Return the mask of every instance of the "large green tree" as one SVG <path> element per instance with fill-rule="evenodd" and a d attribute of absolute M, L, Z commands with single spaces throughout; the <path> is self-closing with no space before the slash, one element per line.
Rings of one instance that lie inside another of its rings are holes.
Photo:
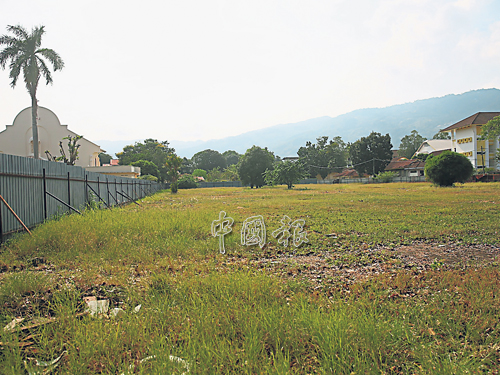
<path fill-rule="evenodd" d="M 14 26 L 9 25 L 7 29 L 12 35 L 4 35 L 0 37 L 0 45 L 5 45 L 5 47 L 0 53 L 0 66 L 5 69 L 7 62 L 10 61 L 9 68 L 10 71 L 11 85 L 14 89 L 21 73 L 27 89 L 31 98 L 33 150 L 35 159 L 39 158 L 38 132 L 37 125 L 37 115 L 38 105 L 36 96 L 39 81 L 42 76 L 46 81 L 47 85 L 53 83 L 52 74 L 49 66 L 51 65 L 54 71 L 60 70 L 64 67 L 64 63 L 60 56 L 52 49 L 45 48 L 41 48 L 41 43 L 42 37 L 45 32 L 44 26 L 34 27 L 30 33 L 20 25 Z"/>
<path fill-rule="evenodd" d="M 165 164 L 169 155 L 173 154 L 175 150 L 169 146 L 169 141 L 158 142 L 156 139 L 146 139 L 143 143 L 137 142 L 133 145 L 125 146 L 122 152 L 116 154 L 119 159 L 119 165 L 130 165 L 134 162 L 145 160 L 149 161 L 155 164 L 159 171 L 158 179 L 162 182 L 167 179 L 167 168 Z"/>
<path fill-rule="evenodd" d="M 449 133 L 447 132 L 437 132 L 433 137 L 432 139 L 440 139 L 442 140 L 451 139 L 451 137 Z"/>
<path fill-rule="evenodd" d="M 415 130 L 411 130 L 411 134 L 402 137 L 398 153 L 399 157 L 404 157 L 410 159 L 412 158 L 414 154 L 420 146 L 426 139 L 422 136 Z"/>
<path fill-rule="evenodd" d="M 297 161 L 285 160 L 286 161 L 275 162 L 273 170 L 266 170 L 264 174 L 265 182 L 269 185 L 277 185 L 286 184 L 289 190 L 293 187 L 293 184 L 298 182 L 307 176 L 307 172 L 305 171 L 301 162 Z"/>
<path fill-rule="evenodd" d="M 347 148 L 345 143 L 339 135 L 328 142 L 328 136 L 323 136 L 316 139 L 316 145 L 309 141 L 306 142 L 306 146 L 299 149 L 297 153 L 299 156 L 299 160 L 305 167 L 309 177 L 314 178 L 319 174 L 324 179 L 331 171 L 340 171 L 346 166 L 347 154 Z"/>
<path fill-rule="evenodd" d="M 481 131 L 481 137 L 479 137 L 483 140 L 493 139 L 497 139 L 500 135 L 500 116 L 497 116 L 492 119 L 482 126 Z"/>
<path fill-rule="evenodd" d="M 146 160 L 137 160 L 139 161 L 132 162 L 130 165 L 139 167 L 141 170 L 141 175 L 149 175 L 154 176 L 158 179 L 160 175 L 160 173 L 158 167 L 152 161 Z"/>
<path fill-rule="evenodd" d="M 467 157 L 461 154 L 447 150 L 438 155 L 427 159 L 425 167 L 425 174 L 431 181 L 440 186 L 452 186 L 454 183 L 459 182 L 464 183 L 472 176 L 474 169 L 471 163 Z"/>
<path fill-rule="evenodd" d="M 274 155 L 272 152 L 268 151 L 267 147 L 263 149 L 263 148 L 254 145 L 254 146 L 247 150 L 240 160 L 237 166 L 238 174 L 243 185 L 250 185 L 251 188 L 256 187 L 260 187 L 264 185 L 264 172 L 269 169 L 273 169 Z"/>
<path fill-rule="evenodd" d="M 238 163 L 241 156 L 242 155 L 233 150 L 227 150 L 222 154 L 224 157 L 225 158 L 227 167 L 234 165 Z"/>
<path fill-rule="evenodd" d="M 349 154 L 355 170 L 357 171 L 360 176 L 366 173 L 376 175 L 386 167 L 392 158 L 392 147 L 390 134 L 382 135 L 376 132 L 372 132 L 368 137 L 363 137 L 358 140 L 349 146 Z"/>
<path fill-rule="evenodd" d="M 112 158 L 112 156 L 108 154 L 104 153 L 100 153 L 99 156 L 100 164 L 102 165 L 106 164 L 110 164 L 110 162 Z"/>
<path fill-rule="evenodd" d="M 206 149 L 195 154 L 191 159 L 194 169 L 202 169 L 208 172 L 215 168 L 225 169 L 227 165 L 225 157 L 219 152 L 211 149 Z"/>

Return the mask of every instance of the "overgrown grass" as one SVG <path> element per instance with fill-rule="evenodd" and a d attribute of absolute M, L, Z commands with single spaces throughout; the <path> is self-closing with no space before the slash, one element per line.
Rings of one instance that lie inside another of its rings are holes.
<path fill-rule="evenodd" d="M 500 307 L 498 296 L 500 273 L 498 266 L 423 271 L 396 271 L 353 284 L 347 290 L 330 285 L 321 289 L 304 279 L 284 279 L 249 262 L 272 253 L 292 254 L 294 250 L 277 244 L 270 232 L 279 228 L 282 215 L 306 221 L 309 243 L 295 251 L 302 254 L 331 255 L 332 266 L 360 264 L 369 260 L 343 251 L 378 245 L 395 246 L 415 241 L 449 243 L 499 245 L 499 184 L 468 184 L 455 188 L 437 188 L 424 184 L 388 184 L 380 185 L 316 185 L 290 191 L 280 187 L 253 190 L 245 188 L 200 189 L 158 194 L 132 206 L 67 216 L 34 229 L 33 236 L 21 235 L 3 246 L 0 259 L 6 271 L 0 274 L 0 317 L 4 325 L 15 317 L 51 317 L 51 322 L 26 330 L 0 331 L 0 374 L 23 374 L 25 361 L 29 356 L 48 361 L 67 351 L 54 373 L 66 374 L 177 373 L 209 374 L 300 373 L 396 373 L 436 374 L 494 372 L 500 363 L 499 327 Z M 266 223 L 268 245 L 264 248 L 241 246 L 239 232 L 246 217 L 262 215 Z M 126 311 L 119 318 L 85 316 L 83 296 L 97 296 Z M 218 254 L 218 239 L 211 236 L 210 225 L 222 210 L 234 218 L 233 233 L 225 237 L 227 255 Z M 141 309 L 135 314 L 132 309 L 141 303 Z M 242 261 L 227 261 L 228 257 Z"/>

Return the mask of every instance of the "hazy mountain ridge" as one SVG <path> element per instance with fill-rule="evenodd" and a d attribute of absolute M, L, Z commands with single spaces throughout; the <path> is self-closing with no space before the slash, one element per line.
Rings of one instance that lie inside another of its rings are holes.
<path fill-rule="evenodd" d="M 373 131 L 391 135 L 393 147 L 398 149 L 401 138 L 415 129 L 423 136 L 430 138 L 440 130 L 477 112 L 484 111 L 500 111 L 500 89 L 480 89 L 457 95 L 452 94 L 437 98 L 424 99 L 409 103 L 395 105 L 383 108 L 370 108 L 356 110 L 333 118 L 326 116 L 290 124 L 282 124 L 221 139 L 187 142 L 171 141 L 171 145 L 179 156 L 191 157 L 194 153 L 207 149 L 211 149 L 223 152 L 227 150 L 234 150 L 243 154 L 247 149 L 254 145 L 265 147 L 282 157 L 296 155 L 297 150 L 308 141 L 314 141 L 318 137 L 325 135 L 332 137 L 339 136 L 346 142 L 353 142 Z M 105 141 L 96 141 L 105 149 Z M 123 141 L 123 145 L 133 144 L 133 141 Z M 118 149 L 107 152 L 120 152 Z"/>

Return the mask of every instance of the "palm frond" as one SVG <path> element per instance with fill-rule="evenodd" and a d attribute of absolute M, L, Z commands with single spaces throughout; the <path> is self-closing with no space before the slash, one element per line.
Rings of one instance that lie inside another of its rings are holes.
<path fill-rule="evenodd" d="M 6 47 L 0 51 L 0 66 L 3 70 L 9 60 L 11 84 L 12 88 L 17 84 L 19 76 L 22 72 L 26 87 L 31 96 L 35 96 L 40 78 L 42 74 L 48 84 L 53 82 L 51 71 L 48 66 L 52 65 L 54 71 L 60 70 L 64 67 L 64 63 L 60 56 L 52 49 L 40 48 L 42 37 L 45 32 L 44 26 L 34 27 L 29 34 L 22 26 L 8 26 L 7 30 L 15 36 L 5 35 L 0 37 L 0 45 L 5 45 Z"/>
<path fill-rule="evenodd" d="M 15 87 L 16 84 L 21 71 L 26 63 L 26 57 L 22 56 L 16 59 L 12 59 L 11 63 L 9 67 L 10 68 L 10 72 L 9 76 L 12 80 L 11 83 L 11 87 Z"/>
<path fill-rule="evenodd" d="M 25 28 L 19 25 L 13 26 L 8 24 L 7 29 L 10 33 L 11 32 L 18 37 L 24 39 L 28 39 L 29 37 L 29 35 Z"/>
<path fill-rule="evenodd" d="M 3 45 L 11 46 L 17 44 L 19 41 L 19 39 L 13 37 L 8 35 L 3 35 L 1 36 L 0 37 L 0 44 L 5 44 Z"/>
<path fill-rule="evenodd" d="M 17 49 L 12 47 L 8 47 L 1 51 L 0 52 L 0 67 L 5 68 L 5 66 L 8 60 L 14 60 L 16 57 L 18 53 Z"/>
<path fill-rule="evenodd" d="M 52 64 L 54 71 L 60 70 L 64 67 L 64 63 L 58 53 L 51 49 L 45 48 L 41 49 L 38 49 L 35 53 L 35 54 L 39 54 L 43 56 L 45 58 Z"/>
<path fill-rule="evenodd" d="M 51 72 L 50 70 L 45 63 L 45 61 L 38 57 L 37 58 L 37 59 L 40 65 L 39 64 L 40 68 L 42 74 L 46 80 L 46 84 L 52 84 L 53 82 Z"/>
<path fill-rule="evenodd" d="M 34 28 L 33 27 L 29 40 L 30 38 L 33 42 L 36 48 L 32 49 L 34 50 L 37 48 L 39 48 L 41 44 L 41 40 L 44 33 L 45 33 L 44 26 L 39 26 Z"/>

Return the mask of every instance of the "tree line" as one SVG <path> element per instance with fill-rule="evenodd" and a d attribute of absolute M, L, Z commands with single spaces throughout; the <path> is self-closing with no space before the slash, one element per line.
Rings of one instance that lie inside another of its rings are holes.
<path fill-rule="evenodd" d="M 297 151 L 297 156 L 283 160 L 265 147 L 253 146 L 242 155 L 233 150 L 223 152 L 207 149 L 194 154 L 192 158 L 180 158 L 178 170 L 178 184 L 179 188 L 196 186 L 196 179 L 200 177 L 207 181 L 240 181 L 245 185 L 258 188 L 266 184 L 286 184 L 290 189 L 293 184 L 305 178 L 324 178 L 333 172 L 341 172 L 347 168 L 355 169 L 359 176 L 376 175 L 383 171 L 392 158 L 392 145 L 390 135 L 373 132 L 352 143 L 346 143 L 338 136 L 331 139 L 327 136 L 318 137 L 314 143 L 309 141 Z M 142 178 L 153 179 L 161 182 L 173 180 L 167 161 L 170 155 L 175 155 L 175 150 L 170 146 L 168 141 L 159 141 L 155 139 L 148 139 L 125 147 L 123 151 L 117 154 L 120 165 L 132 165 L 141 167 Z M 425 139 L 414 131 L 402 139 L 400 151 L 405 155 L 413 154 Z M 109 161 L 110 155 L 101 154 L 101 162 Z"/>

